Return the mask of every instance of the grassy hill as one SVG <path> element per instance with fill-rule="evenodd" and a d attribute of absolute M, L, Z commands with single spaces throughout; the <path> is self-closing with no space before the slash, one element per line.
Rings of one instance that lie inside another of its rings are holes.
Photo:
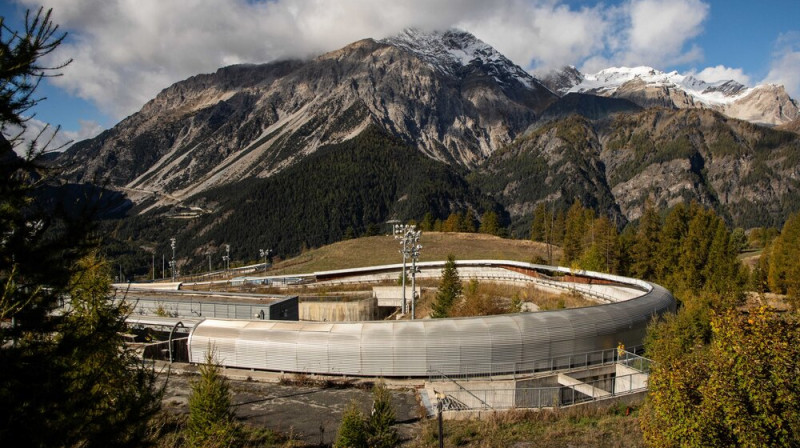
<path fill-rule="evenodd" d="M 320 271 L 361 267 L 385 264 L 401 263 L 400 242 L 392 236 L 383 235 L 347 240 L 307 251 L 296 257 L 277 262 L 269 274 L 274 275 L 308 273 Z M 505 239 L 485 234 L 461 233 L 423 232 L 420 241 L 422 248 L 419 261 L 444 261 L 451 252 L 458 260 L 481 259 L 503 259 L 528 262 L 548 259 L 546 244 L 524 240 Z M 554 264 L 561 258 L 561 248 L 553 247 Z"/>

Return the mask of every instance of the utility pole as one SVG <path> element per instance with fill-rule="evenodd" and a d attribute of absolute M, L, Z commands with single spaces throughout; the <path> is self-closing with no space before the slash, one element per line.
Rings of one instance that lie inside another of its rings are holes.
<path fill-rule="evenodd" d="M 162 252 L 162 279 L 165 279 L 165 256 Z"/>
<path fill-rule="evenodd" d="M 155 278 L 155 266 L 154 262 L 155 256 L 153 252 L 152 257 L 152 279 L 154 282 Z"/>

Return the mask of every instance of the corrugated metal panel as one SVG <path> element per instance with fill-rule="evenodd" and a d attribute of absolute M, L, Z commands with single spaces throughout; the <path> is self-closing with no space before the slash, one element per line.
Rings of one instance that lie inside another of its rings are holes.
<path fill-rule="evenodd" d="M 401 321 L 394 324 L 394 336 L 396 343 L 394 350 L 394 371 L 401 376 L 415 376 L 419 372 L 427 369 L 426 354 L 426 350 L 427 336 L 425 330 L 425 324 L 421 321 Z"/>
<path fill-rule="evenodd" d="M 458 334 L 457 325 L 466 319 L 445 319 L 441 320 L 424 320 L 427 339 L 425 349 L 426 363 L 433 368 L 447 374 L 456 374 L 460 373 L 459 367 L 462 362 L 458 348 L 459 341 L 455 340 L 454 335 Z"/>
<path fill-rule="evenodd" d="M 484 318 L 488 324 L 491 348 L 489 359 L 484 359 L 483 362 L 489 361 L 492 364 L 501 364 L 510 366 L 511 371 L 516 364 L 522 360 L 522 340 L 519 326 L 511 316 L 494 316 Z M 506 366 L 500 366 L 500 370 L 506 370 Z"/>
<path fill-rule="evenodd" d="M 327 331 L 299 331 L 297 334 L 297 348 L 296 346 L 298 368 L 303 372 L 331 372 L 328 355 L 329 336 Z"/>
<path fill-rule="evenodd" d="M 368 322 L 363 324 L 362 329 L 361 347 L 362 371 L 365 375 L 378 376 L 390 376 L 394 374 L 394 345 L 402 342 L 395 339 L 393 331 L 394 322 Z"/>
<path fill-rule="evenodd" d="M 189 340 L 191 362 L 203 362 L 207 347 L 214 346 L 219 361 L 227 365 L 279 371 L 375 376 L 426 376 L 430 367 L 448 374 L 496 373 L 509 365 L 511 369 L 562 367 L 590 362 L 589 355 L 573 356 L 573 354 L 614 348 L 619 341 L 629 346 L 641 345 L 645 329 L 653 314 L 674 310 L 675 302 L 670 293 L 654 284 L 649 292 L 640 297 L 617 303 L 592 307 L 535 313 L 455 319 L 352 323 L 320 323 L 277 321 L 232 321 L 217 319 L 205 320 L 196 326 Z"/>
<path fill-rule="evenodd" d="M 361 343 L 362 323 L 355 323 L 347 325 L 333 325 L 328 335 L 329 339 L 328 346 L 328 362 L 331 369 L 330 373 L 341 374 L 361 375 L 362 370 L 361 363 L 361 353 L 360 349 Z"/>
<path fill-rule="evenodd" d="M 486 370 L 486 364 L 491 363 L 491 351 L 494 348 L 489 344 L 492 338 L 490 327 L 487 323 L 486 319 L 469 319 L 467 320 L 458 320 L 459 335 L 458 333 L 460 354 L 459 358 L 463 360 L 473 360 L 469 363 L 461 364 L 460 369 L 460 373 L 466 374 L 479 373 L 475 371 Z"/>

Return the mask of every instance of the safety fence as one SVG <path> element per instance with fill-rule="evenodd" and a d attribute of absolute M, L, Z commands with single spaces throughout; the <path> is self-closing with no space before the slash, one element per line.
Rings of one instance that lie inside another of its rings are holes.
<path fill-rule="evenodd" d="M 449 364 L 443 363 L 430 365 L 428 378 L 429 382 L 446 381 L 462 379 L 484 379 L 489 380 L 515 378 L 519 376 L 607 365 L 613 365 L 619 363 L 644 372 L 649 372 L 649 360 L 636 354 L 644 351 L 644 346 L 637 346 L 621 350 L 617 348 L 586 352 L 525 362 L 514 362 L 471 364 Z M 445 376 L 439 372 L 452 372 Z"/>
<path fill-rule="evenodd" d="M 594 380 L 572 385 L 562 385 L 542 387 L 529 387 L 474 389 L 462 387 L 445 393 L 443 410 L 485 410 L 558 408 L 595 401 L 633 394 L 647 390 L 647 374 L 637 372 Z"/>

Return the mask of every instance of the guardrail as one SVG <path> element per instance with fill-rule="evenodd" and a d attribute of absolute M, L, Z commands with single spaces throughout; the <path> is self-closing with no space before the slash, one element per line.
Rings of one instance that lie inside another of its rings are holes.
<path fill-rule="evenodd" d="M 428 382 L 452 381 L 456 379 L 472 380 L 479 379 L 496 380 L 515 379 L 519 376 L 543 373 L 549 373 L 573 369 L 611 365 L 620 363 L 643 372 L 649 372 L 650 360 L 636 354 L 636 352 L 643 352 L 645 346 L 635 346 L 621 353 L 618 348 L 586 352 L 526 362 L 490 363 L 468 365 L 456 364 L 436 364 L 428 367 Z M 459 367 L 460 373 L 456 374 L 451 373 L 446 376 L 440 375 L 441 371 L 454 371 L 455 366 Z M 646 370 L 636 367 L 646 365 Z"/>
<path fill-rule="evenodd" d="M 461 389 L 447 392 L 446 396 L 457 401 L 463 405 L 460 410 L 481 410 L 526 409 L 557 408 L 633 394 L 647 390 L 646 373 L 632 373 L 613 377 L 585 382 L 575 385 L 563 386 L 478 389 Z"/>

